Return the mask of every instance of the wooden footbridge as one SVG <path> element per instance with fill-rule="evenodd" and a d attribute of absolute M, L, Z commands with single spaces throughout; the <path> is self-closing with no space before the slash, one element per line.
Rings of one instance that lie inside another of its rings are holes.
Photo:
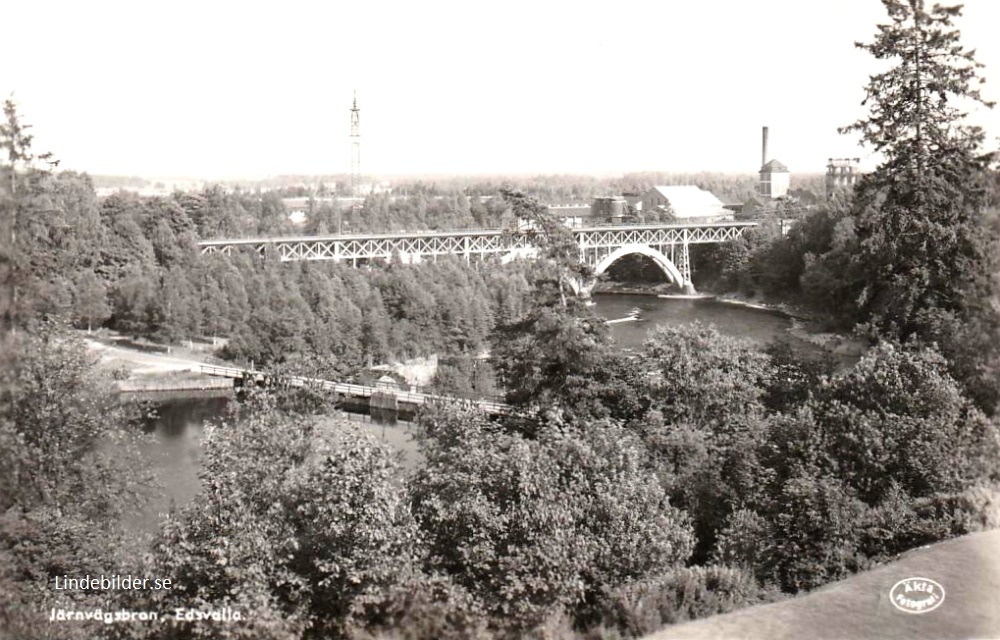
<path fill-rule="evenodd" d="M 370 386 L 339 382 L 301 376 L 278 376 L 261 371 L 202 364 L 199 372 L 210 376 L 230 378 L 236 383 L 264 386 L 286 385 L 290 387 L 319 389 L 335 393 L 346 398 L 365 399 L 373 409 L 378 404 L 380 408 L 394 410 L 399 413 L 413 413 L 423 406 L 438 404 L 456 404 L 483 411 L 489 414 L 506 414 L 510 409 L 509 405 L 492 401 L 463 399 L 447 396 L 394 389 L 387 386 Z"/>

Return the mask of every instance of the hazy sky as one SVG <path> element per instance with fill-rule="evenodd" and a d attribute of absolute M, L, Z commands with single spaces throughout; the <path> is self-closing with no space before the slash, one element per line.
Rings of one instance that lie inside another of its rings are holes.
<path fill-rule="evenodd" d="M 879 0 L 768 0 L 676 0 L 596 2 L 508 1 L 484 3 L 425 0 L 421 2 L 269 2 L 49 1 L 8 2 L 3 10 L 5 62 L 0 67 L 0 95 L 15 92 L 24 120 L 35 125 L 36 151 L 53 151 L 65 167 L 93 173 L 217 178 L 350 172 L 349 110 L 354 89 L 361 109 L 362 167 L 365 174 L 504 173 L 616 173 L 645 170 L 754 172 L 759 168 L 761 125 L 770 126 L 770 154 L 797 172 L 820 172 L 830 156 L 866 156 L 853 139 L 835 133 L 862 113 L 863 86 L 876 63 L 852 42 L 871 39 L 885 15 Z M 987 97 L 1000 100 L 1000 1 L 968 0 L 959 23 L 965 46 L 977 48 L 985 69 Z M 977 115 L 996 147 L 1000 126 L 1000 108 Z"/>

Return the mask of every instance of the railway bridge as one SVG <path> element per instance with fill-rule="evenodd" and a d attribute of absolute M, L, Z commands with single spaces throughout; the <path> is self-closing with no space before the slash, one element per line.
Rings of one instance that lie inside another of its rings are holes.
<path fill-rule="evenodd" d="M 533 232 L 488 229 L 484 230 L 460 230 L 405 233 L 305 236 L 206 240 L 198 243 L 202 254 L 221 253 L 228 255 L 237 250 L 251 250 L 263 255 L 273 252 L 281 261 L 330 260 L 356 265 L 377 260 L 389 260 L 396 255 L 405 263 L 414 263 L 444 255 L 460 255 L 468 261 L 486 259 L 493 256 L 505 261 L 520 256 L 534 256 Z M 596 276 L 605 272 L 615 261 L 629 254 L 640 254 L 651 258 L 671 281 L 689 293 L 693 293 L 689 245 L 719 243 L 734 239 L 756 226 L 757 222 L 688 222 L 670 224 L 605 225 L 576 228 L 571 230 L 579 246 L 581 262 L 593 268 Z M 586 293 L 593 287 L 594 282 L 574 284 Z"/>

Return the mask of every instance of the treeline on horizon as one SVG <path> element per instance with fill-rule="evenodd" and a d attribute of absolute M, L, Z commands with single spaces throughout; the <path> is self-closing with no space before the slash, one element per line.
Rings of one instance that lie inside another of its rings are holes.
<path fill-rule="evenodd" d="M 758 175 L 747 173 L 646 171 L 626 173 L 618 177 L 603 177 L 581 174 L 498 175 L 400 176 L 378 182 L 375 186 L 397 196 L 451 197 L 462 195 L 468 198 L 497 197 L 501 188 L 512 188 L 537 198 L 545 204 L 572 203 L 589 203 L 596 197 L 636 193 L 640 194 L 656 185 L 694 185 L 710 191 L 726 203 L 744 203 L 757 197 Z M 350 176 L 337 174 L 325 176 L 308 176 L 292 175 L 256 180 L 227 180 L 215 181 L 183 178 L 179 182 L 203 185 L 198 189 L 181 189 L 186 191 L 211 189 L 214 185 L 229 191 L 260 194 L 271 193 L 284 197 L 322 197 L 350 195 Z M 164 178 L 147 179 L 135 176 L 92 175 L 91 180 L 97 189 L 119 189 L 166 188 L 175 180 Z M 792 174 L 792 192 L 813 202 L 824 197 L 824 179 L 823 174 Z"/>

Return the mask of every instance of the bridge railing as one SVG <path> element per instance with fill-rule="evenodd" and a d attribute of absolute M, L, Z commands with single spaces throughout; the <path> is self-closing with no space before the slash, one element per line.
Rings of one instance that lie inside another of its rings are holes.
<path fill-rule="evenodd" d="M 201 247 L 270 244 L 304 242 L 328 242 L 342 240 L 381 240 L 405 238 L 485 235 L 494 235 L 506 233 L 523 234 L 523 230 L 511 228 L 469 228 L 463 229 L 424 230 L 414 231 L 366 232 L 350 234 L 252 237 L 222 238 L 200 240 L 196 243 Z M 572 228 L 572 232 L 579 233 L 591 230 L 605 230 L 647 228 L 652 229 L 706 227 L 758 227 L 758 221 L 726 221 L 693 219 L 688 221 L 678 221 L 667 223 L 640 222 L 632 223 L 615 223 L 595 222 Z"/>

